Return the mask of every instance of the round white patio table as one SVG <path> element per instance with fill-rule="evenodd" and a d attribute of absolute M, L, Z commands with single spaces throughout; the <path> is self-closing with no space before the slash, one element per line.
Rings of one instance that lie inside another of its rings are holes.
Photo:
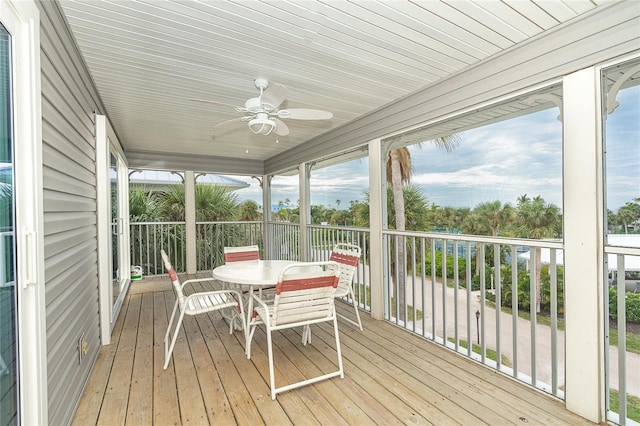
<path fill-rule="evenodd" d="M 276 286 L 281 272 L 287 266 L 298 263 L 304 266 L 304 262 L 281 260 L 251 260 L 232 262 L 214 268 L 212 272 L 214 278 L 219 281 L 238 285 L 246 289 L 247 298 L 245 305 L 246 324 L 248 325 L 252 317 L 253 305 L 253 299 L 251 296 L 255 290 L 264 287 L 271 287 Z M 245 352 L 248 345 L 249 330 L 245 331 Z"/>

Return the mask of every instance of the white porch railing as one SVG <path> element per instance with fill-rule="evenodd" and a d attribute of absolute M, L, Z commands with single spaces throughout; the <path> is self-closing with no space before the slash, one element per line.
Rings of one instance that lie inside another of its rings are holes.
<path fill-rule="evenodd" d="M 164 274 L 163 266 L 160 254 L 160 250 L 164 248 L 174 263 L 175 270 L 183 273 L 186 269 L 186 227 L 185 222 L 135 222 L 130 224 L 131 240 L 131 264 L 142 267 L 143 274 L 148 276 Z M 209 270 L 224 263 L 223 246 L 256 245 L 262 247 L 263 241 L 262 221 L 253 222 L 196 222 L 196 264 L 199 271 Z"/>
<path fill-rule="evenodd" d="M 299 239 L 300 227 L 298 223 L 280 222 L 269 222 L 268 227 L 270 247 L 270 257 L 275 260 L 300 260 Z"/>
<path fill-rule="evenodd" d="M 161 249 L 165 249 L 174 263 L 177 271 L 184 271 L 184 265 L 186 265 L 186 260 L 185 237 L 186 233 L 185 222 L 131 222 L 130 227 L 131 261 L 131 265 L 140 266 L 144 275 L 149 276 L 163 274 L 164 270 L 160 254 Z"/>
<path fill-rule="evenodd" d="M 605 318 L 614 317 L 616 323 L 617 343 L 613 341 L 609 321 L 605 325 L 605 334 L 609 349 L 606 358 L 606 385 L 607 401 L 617 400 L 618 412 L 608 410 L 607 415 L 608 420 L 621 425 L 630 424 L 640 424 L 637 417 L 635 422 L 627 417 L 629 414 L 627 410 L 629 395 L 637 401 L 640 397 L 640 354 L 629 352 L 627 348 L 627 324 L 629 319 L 637 322 L 640 316 L 640 248 L 620 247 L 605 246 L 605 253 L 608 259 L 608 269 L 611 276 L 604 300 L 609 302 L 605 306 Z M 630 310 L 627 306 L 634 306 Z"/>
<path fill-rule="evenodd" d="M 370 299 L 369 239 L 370 233 L 368 229 L 351 227 L 342 227 L 319 225 L 309 225 L 307 228 L 308 232 L 309 250 L 308 250 L 310 261 L 322 261 L 329 260 L 333 246 L 337 243 L 348 243 L 355 244 L 361 247 L 362 251 L 362 257 L 354 275 L 354 294 L 359 308 L 371 312 Z M 345 295 L 345 301 L 350 302 Z"/>
<path fill-rule="evenodd" d="M 263 247 L 263 225 L 261 221 L 245 222 L 196 222 L 196 251 L 197 257 L 196 262 L 198 271 L 211 270 L 217 266 L 224 264 L 223 248 L 226 246 L 234 246 L 257 245 L 261 248 Z"/>
<path fill-rule="evenodd" d="M 563 399 L 564 355 L 564 333 L 562 323 L 563 303 L 562 268 L 555 264 L 555 252 L 563 247 L 559 242 L 496 238 L 446 234 L 385 231 L 384 235 L 386 248 L 385 281 L 385 315 L 388 320 L 404 328 Z M 536 268 L 536 249 L 545 247 L 551 251 L 551 260 L 542 293 L 546 312 L 542 315 L 537 311 Z M 529 253 L 531 259 L 528 263 L 519 255 Z M 404 256 L 398 254 L 404 249 Z"/>
<path fill-rule="evenodd" d="M 561 242 L 418 232 L 384 231 L 384 288 L 385 318 L 396 325 L 560 398 L 564 398 L 564 291 Z M 171 252 L 180 272 L 186 263 L 185 223 L 131 223 L 132 264 L 143 266 L 145 275 L 163 274 L 158 250 L 163 247 Z M 360 308 L 370 312 L 369 229 L 310 225 L 307 229 L 309 261 L 328 260 L 333 245 L 339 242 L 357 243 L 363 250 L 363 256 L 355 277 L 355 295 Z M 263 245 L 262 222 L 208 222 L 197 224 L 198 270 L 209 270 L 223 262 L 222 249 L 225 245 Z M 624 341 L 625 309 L 625 280 L 618 280 L 616 301 L 619 335 L 614 358 L 611 354 L 607 389 L 620 389 L 620 406 L 624 408 L 627 394 L 637 395 L 638 380 L 628 380 L 633 375 L 639 376 L 635 363 L 639 355 L 627 353 Z M 300 225 L 273 221 L 268 224 L 271 259 L 300 260 L 299 239 Z M 639 249 L 606 247 L 606 252 L 616 258 L 618 271 L 629 270 L 624 261 L 631 255 L 640 256 Z M 534 266 L 539 258 L 544 265 L 538 271 Z M 610 420 L 618 421 L 617 413 L 609 412 Z M 536 276 L 541 278 L 540 292 L 536 288 Z M 538 298 L 543 310 L 538 311 Z"/>

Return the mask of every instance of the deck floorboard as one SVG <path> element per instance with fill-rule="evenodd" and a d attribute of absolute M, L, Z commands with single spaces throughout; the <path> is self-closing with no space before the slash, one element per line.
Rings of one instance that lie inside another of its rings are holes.
<path fill-rule="evenodd" d="M 241 332 L 229 333 L 228 325 L 217 312 L 184 319 L 168 369 L 164 371 L 164 336 L 175 298 L 165 276 L 133 282 L 111 336 L 113 342 L 100 350 L 74 419 L 73 425 L 107 424 L 156 425 L 180 424 L 294 425 L 366 425 L 370 424 L 461 425 L 499 424 L 562 425 L 589 424 L 585 420 L 566 410 L 562 402 L 431 342 L 384 321 L 374 321 L 365 313 L 361 313 L 364 333 L 342 320 L 339 325 L 345 372 L 345 379 L 335 378 L 280 394 L 275 402 L 270 399 L 266 336 L 261 327 L 254 336 L 251 361 L 244 354 L 244 338 Z M 311 345 L 302 346 L 299 330 L 285 330 L 274 335 L 275 373 L 277 385 L 337 369 L 333 326 L 328 325 L 314 326 Z M 338 309 L 345 312 L 352 306 L 338 302 Z M 209 283 L 199 284 L 197 290 L 209 289 Z"/>

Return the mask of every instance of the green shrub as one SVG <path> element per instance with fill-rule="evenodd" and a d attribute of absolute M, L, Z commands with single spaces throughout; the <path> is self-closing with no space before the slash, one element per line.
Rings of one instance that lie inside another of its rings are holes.
<path fill-rule="evenodd" d="M 519 268 L 517 280 L 518 280 L 517 291 L 518 308 L 521 310 L 529 310 L 531 305 L 530 302 L 531 299 L 530 295 L 531 283 L 529 271 Z M 512 296 L 513 292 L 512 277 L 512 265 L 506 265 L 501 270 L 501 279 L 502 283 L 501 290 L 501 305 L 512 308 Z M 549 312 L 551 307 L 551 283 L 548 265 L 542 265 L 541 270 L 541 298 L 540 303 L 542 311 Z M 563 268 L 557 267 L 557 305 L 558 313 L 564 313 L 564 295 Z M 495 303 L 495 294 L 488 294 L 487 298 Z"/>
<path fill-rule="evenodd" d="M 625 298 L 626 320 L 627 322 L 640 323 L 640 293 L 633 293 L 627 292 Z M 617 291 L 615 287 L 609 287 L 609 314 L 611 319 L 617 320 L 618 316 L 617 307 Z"/>
<path fill-rule="evenodd" d="M 474 275 L 471 280 L 472 284 L 472 291 L 476 291 L 481 289 L 481 276 L 479 275 Z M 491 273 L 487 267 L 485 270 L 485 289 L 490 289 L 491 287 Z M 466 284 L 465 287 L 466 289 Z"/>
<path fill-rule="evenodd" d="M 454 257 L 451 255 L 446 255 L 446 275 L 448 279 L 453 279 L 454 275 Z M 461 281 L 464 279 L 466 271 L 466 259 L 462 257 L 458 257 L 458 277 Z M 442 270 L 442 252 L 437 250 L 435 254 L 436 266 L 436 277 L 443 277 Z M 425 269 L 425 274 L 429 277 L 432 273 L 432 269 L 431 260 L 428 258 L 424 265 Z"/>

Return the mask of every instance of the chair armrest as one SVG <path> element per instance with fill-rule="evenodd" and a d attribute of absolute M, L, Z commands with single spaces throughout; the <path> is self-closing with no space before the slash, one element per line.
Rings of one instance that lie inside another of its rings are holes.
<path fill-rule="evenodd" d="M 270 327 L 270 320 L 271 322 L 269 307 L 266 302 L 257 295 L 254 293 L 252 293 L 251 296 L 265 311 L 267 317 L 263 319 L 263 321 L 269 329 Z M 251 313 L 246 313 L 249 315 L 254 315 Z M 255 311 L 255 306 L 254 309 Z"/>
<path fill-rule="evenodd" d="M 218 281 L 214 278 L 193 278 L 195 279 L 190 279 L 183 282 L 182 282 L 181 287 L 182 291 L 186 285 L 192 283 L 197 282 Z"/>
<path fill-rule="evenodd" d="M 192 299 L 198 298 L 199 297 L 203 297 L 211 295 L 222 294 L 231 294 L 238 303 L 242 301 L 240 293 L 234 290 L 216 290 L 214 291 L 198 292 L 190 294 L 185 299 L 185 303 Z"/>

